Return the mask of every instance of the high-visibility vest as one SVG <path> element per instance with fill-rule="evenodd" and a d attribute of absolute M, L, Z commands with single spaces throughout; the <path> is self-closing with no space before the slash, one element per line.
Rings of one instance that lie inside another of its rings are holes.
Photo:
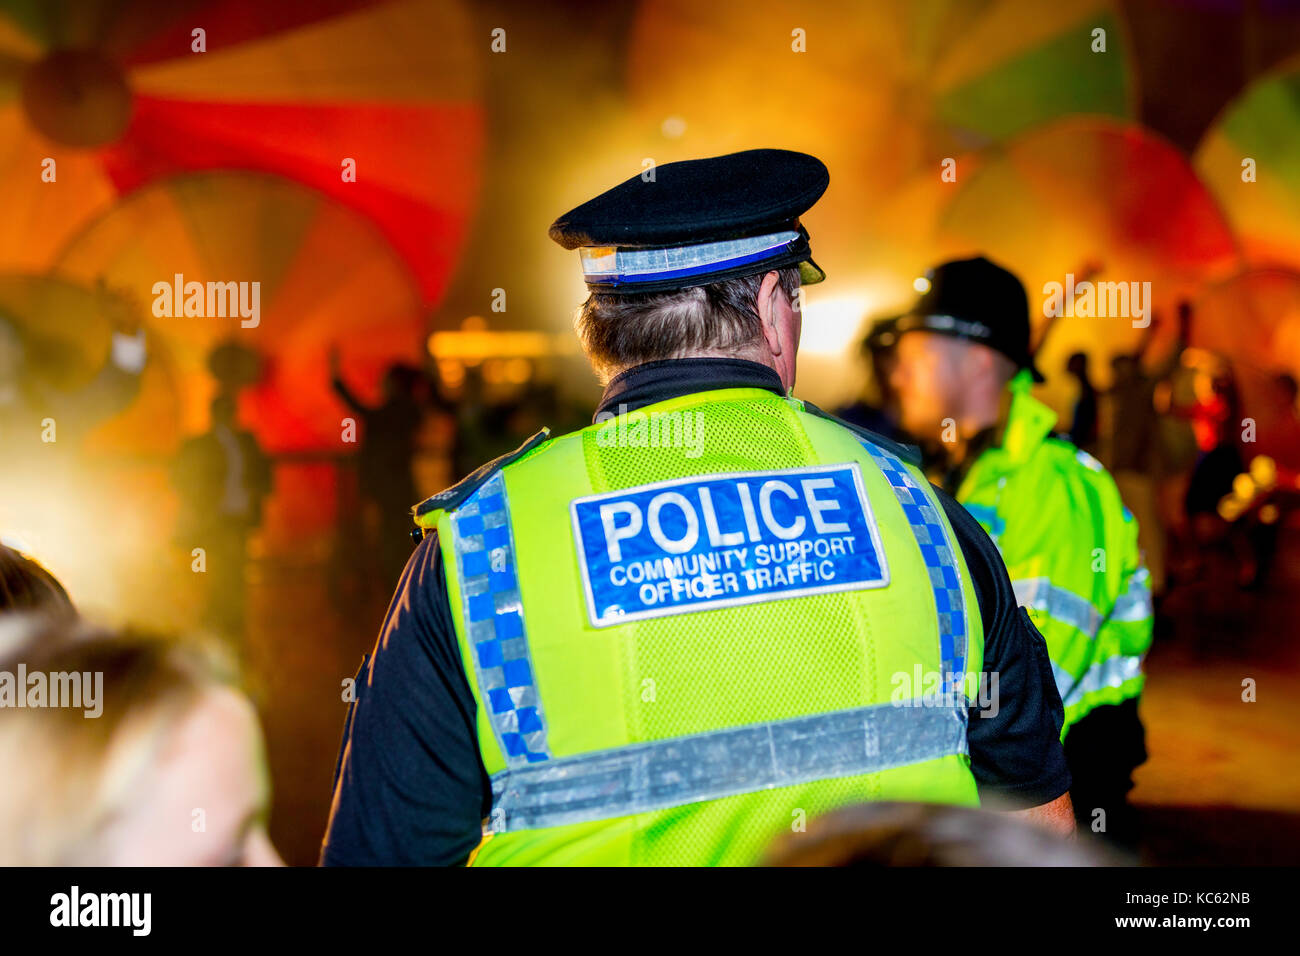
<path fill-rule="evenodd" d="M 690 865 L 755 863 L 773 838 L 836 806 L 878 799 L 977 804 L 966 741 L 967 706 L 976 696 L 984 646 L 980 612 L 960 548 L 932 489 L 902 448 L 762 389 L 739 388 L 684 395 L 548 441 L 542 436 L 416 508 L 416 524 L 438 531 L 457 637 L 477 704 L 477 733 L 494 800 L 474 864 Z"/>
<path fill-rule="evenodd" d="M 988 532 L 1003 556 L 1017 597 L 1044 636 L 1065 714 L 1062 736 L 1093 708 L 1139 696 L 1143 686 L 1142 661 L 1152 641 L 1153 615 L 1148 573 L 1141 560 L 1136 519 L 1123 504 L 1113 479 L 1095 458 L 1051 434 L 1057 414 L 1029 394 L 1030 378 L 1024 372 L 1011 381 L 1011 404 L 1001 445 L 981 453 L 955 495 Z"/>

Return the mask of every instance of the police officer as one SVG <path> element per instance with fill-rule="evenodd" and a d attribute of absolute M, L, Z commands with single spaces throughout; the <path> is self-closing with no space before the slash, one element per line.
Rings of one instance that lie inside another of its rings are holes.
<path fill-rule="evenodd" d="M 801 218 L 829 185 L 825 165 L 804 153 L 765 149 L 660 166 L 652 178 L 635 177 L 560 217 L 550 236 L 578 254 L 590 293 L 578 319 L 578 335 L 606 390 L 592 427 L 555 438 L 544 432 L 414 509 L 424 536 L 403 574 L 351 711 L 322 858 L 325 864 L 730 864 L 756 861 L 773 836 L 838 805 L 876 798 L 971 804 L 983 799 L 1072 830 L 1067 773 L 1058 737 L 1061 713 L 1041 637 L 1018 609 L 997 552 L 969 515 L 924 480 L 909 449 L 850 427 L 791 397 L 801 325 L 800 284 L 821 281 Z"/>
<path fill-rule="evenodd" d="M 900 323 L 893 383 L 899 394 L 904 430 L 942 450 L 943 483 L 990 534 L 1005 560 L 1017 596 L 1046 639 L 1065 716 L 1064 745 L 1073 778 L 1072 795 L 1079 824 L 1135 849 L 1137 825 L 1126 799 L 1133 770 L 1146 759 L 1138 702 L 1143 684 L 1142 660 L 1152 641 L 1153 618 L 1148 574 L 1139 552 L 1137 523 L 1122 502 L 1114 481 L 1097 460 L 1052 431 L 1058 416 L 1030 395 L 1031 384 L 1043 381 L 1031 358 L 1028 300 L 1023 286 L 1013 274 L 983 257 L 941 264 L 928 275 L 929 287 Z"/>

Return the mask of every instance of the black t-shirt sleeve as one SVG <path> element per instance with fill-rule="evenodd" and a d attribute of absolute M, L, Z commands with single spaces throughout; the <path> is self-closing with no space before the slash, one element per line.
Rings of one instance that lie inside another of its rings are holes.
<path fill-rule="evenodd" d="M 1045 640 L 1017 602 L 1002 557 L 979 523 L 952 496 L 935 488 L 964 555 L 980 605 L 985 640 L 980 695 L 987 703 L 978 703 L 969 710 L 968 741 L 972 767 L 982 801 L 1027 806 L 1042 805 L 1067 792 L 1071 781 L 1060 736 L 1064 715 Z"/>
<path fill-rule="evenodd" d="M 375 647 L 359 678 L 345 729 L 329 823 L 321 853 L 321 865 L 455 865 L 464 863 L 481 839 L 481 821 L 490 811 L 492 790 L 478 751 L 475 701 L 465 675 L 451 617 L 441 555 L 436 534 L 423 538 L 404 570 Z"/>

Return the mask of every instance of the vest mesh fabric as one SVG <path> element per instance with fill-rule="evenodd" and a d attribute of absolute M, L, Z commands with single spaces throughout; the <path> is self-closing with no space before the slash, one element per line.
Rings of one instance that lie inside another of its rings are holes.
<path fill-rule="evenodd" d="M 892 676 L 916 667 L 938 670 L 940 655 L 931 586 L 915 538 L 884 478 L 851 432 L 804 413 L 779 396 L 745 390 L 677 400 L 648 410 L 658 417 L 658 445 L 613 439 L 615 429 L 636 423 L 636 415 L 561 437 L 505 468 L 520 562 L 520 582 L 539 688 L 554 757 L 888 703 Z M 885 588 L 814 594 L 631 621 L 599 629 L 555 611 L 536 569 L 545 566 L 550 587 L 578 593 L 577 562 L 566 572 L 556 541 L 572 546 L 565 506 L 571 499 L 681 478 L 805 467 L 859 461 L 890 564 L 891 584 Z M 874 773 L 822 779 L 606 820 L 500 834 L 484 844 L 475 864 L 546 863 L 665 865 L 749 864 L 758 860 L 773 839 L 805 820 L 842 805 L 883 798 L 975 803 L 975 789 L 966 757 L 956 754 Z M 663 423 L 682 428 L 674 413 L 691 420 L 677 442 L 664 447 Z M 488 772 L 497 773 L 496 745 L 479 726 Z M 976 631 L 967 664 L 978 671 L 982 638 Z M 593 709 L 624 726 L 589 723 Z M 548 675 L 567 675 L 548 685 Z"/>
<path fill-rule="evenodd" d="M 723 727 L 796 716 L 806 712 L 812 696 L 823 711 L 861 706 L 863 688 L 875 686 L 874 657 L 869 627 L 855 616 L 840 594 L 822 594 L 759 605 L 764 626 L 753 628 L 754 607 L 731 607 L 708 614 L 680 614 L 637 622 L 624 666 L 630 735 L 635 739 L 654 740 Z M 649 455 L 642 447 L 601 447 L 596 429 L 584 434 L 584 452 L 593 489 L 597 493 L 693 475 L 799 467 L 816 459 L 792 408 L 780 401 L 757 399 L 687 409 L 700 431 L 700 457 L 691 458 L 682 453 Z M 709 853 L 717 834 L 677 810 L 659 811 L 634 843 L 639 864 L 673 863 L 683 848 L 690 857 Z M 791 819 L 772 820 L 749 795 L 717 800 L 709 815 L 741 845 L 762 844 L 777 829 L 791 827 Z M 802 808 L 811 816 L 842 803 L 874 798 L 877 791 L 874 776 L 821 782 L 814 805 Z M 715 650 L 715 635 L 738 625 L 750 630 L 744 668 Z M 817 654 L 793 658 L 781 649 L 807 621 L 814 621 L 822 634 Z M 718 692 L 685 709 L 660 703 L 691 686 L 717 688 Z M 641 702 L 642 681 L 653 678 L 656 701 Z M 698 848 L 680 847 L 698 840 Z"/>

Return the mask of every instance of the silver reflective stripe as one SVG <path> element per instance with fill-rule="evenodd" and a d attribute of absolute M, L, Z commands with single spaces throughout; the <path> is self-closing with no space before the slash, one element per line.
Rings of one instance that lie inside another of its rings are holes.
<path fill-rule="evenodd" d="M 1122 622 L 1141 622 L 1153 616 L 1153 607 L 1149 584 L 1149 571 L 1144 567 L 1139 567 L 1130 578 L 1128 588 L 1117 601 L 1111 614 L 1111 620 Z"/>
<path fill-rule="evenodd" d="M 589 280 L 654 276 L 667 273 L 717 267 L 713 272 L 730 263 L 747 261 L 764 253 L 781 249 L 800 238 L 798 231 L 782 231 L 773 234 L 666 248 L 645 249 L 605 246 L 584 247 L 579 250 L 584 276 Z"/>
<path fill-rule="evenodd" d="M 957 706 L 902 706 L 891 703 L 667 739 L 550 760 L 504 771 L 492 777 L 494 799 L 488 829 L 499 832 L 535 829 L 619 817 L 818 780 L 870 773 L 967 752 L 965 699 Z"/>
<path fill-rule="evenodd" d="M 1118 687 L 1141 674 L 1141 657 L 1116 655 L 1094 664 L 1077 680 L 1052 661 L 1052 669 L 1064 707 L 1069 707 L 1082 701 L 1085 696 L 1107 687 Z"/>
<path fill-rule="evenodd" d="M 1091 639 L 1095 638 L 1104 616 L 1086 599 L 1064 588 L 1055 586 L 1047 577 L 1013 580 L 1013 588 L 1018 604 L 1047 614 L 1054 619 L 1075 627 Z"/>

